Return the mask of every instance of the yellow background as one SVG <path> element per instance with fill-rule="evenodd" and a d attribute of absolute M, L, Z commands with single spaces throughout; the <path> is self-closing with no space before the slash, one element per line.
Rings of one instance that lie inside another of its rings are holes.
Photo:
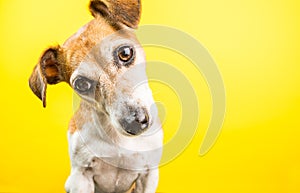
<path fill-rule="evenodd" d="M 193 71 L 192 67 L 183 67 L 184 60 L 165 50 L 147 50 L 149 59 L 163 60 L 173 64 L 184 71 L 197 91 L 201 116 L 198 132 L 189 146 L 179 157 L 161 168 L 159 192 L 174 193 L 180 192 L 205 193 L 251 193 L 255 192 L 268 193 L 300 193 L 300 129 L 299 125 L 300 101 L 300 1 L 296 0 L 214 0 L 210 1 L 204 0 L 177 1 L 165 0 L 143 0 L 143 10 L 141 24 L 160 24 L 175 27 L 192 35 L 207 48 L 216 61 L 224 80 L 227 96 L 227 107 L 226 118 L 222 133 L 213 149 L 203 157 L 199 157 L 199 148 L 209 122 L 211 110 L 210 94 L 202 77 Z M 43 109 L 42 104 L 30 91 L 27 80 L 41 53 L 46 47 L 57 43 L 61 44 L 73 33 L 92 18 L 87 10 L 88 0 L 12 0 L 8 1 L 0 0 L 0 83 L 1 87 L 0 112 L 0 192 L 43 193 L 64 192 L 63 187 L 70 170 L 66 134 L 68 122 L 73 113 L 72 104 L 73 96 L 72 91 L 65 83 L 48 88 L 48 107 Z M 171 139 L 176 130 L 180 116 L 180 105 L 174 93 L 161 85 L 151 84 L 157 100 L 164 101 L 166 116 L 164 127 L 166 134 L 166 140 Z"/>

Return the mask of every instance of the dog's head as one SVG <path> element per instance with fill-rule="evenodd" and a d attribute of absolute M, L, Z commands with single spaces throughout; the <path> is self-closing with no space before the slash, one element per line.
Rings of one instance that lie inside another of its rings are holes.
<path fill-rule="evenodd" d="M 148 85 L 145 69 L 145 58 L 143 50 L 136 38 L 133 29 L 139 24 L 141 6 L 139 0 L 91 0 L 90 5 L 90 11 L 95 18 L 83 27 L 66 41 L 63 46 L 57 46 L 47 49 L 42 55 L 29 80 L 30 87 L 37 97 L 43 101 L 44 108 L 46 105 L 46 92 L 47 84 L 56 84 L 60 82 L 67 82 L 83 100 L 83 104 L 109 116 L 113 125 L 126 135 L 139 135 L 149 128 L 156 113 L 151 111 L 151 106 L 154 104 L 151 91 Z"/>

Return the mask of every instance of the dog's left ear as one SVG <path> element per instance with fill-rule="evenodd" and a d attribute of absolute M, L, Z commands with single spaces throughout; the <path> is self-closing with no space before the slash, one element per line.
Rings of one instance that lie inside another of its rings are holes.
<path fill-rule="evenodd" d="M 35 67 L 30 77 L 29 81 L 29 85 L 31 89 L 36 96 L 41 99 L 43 103 L 43 107 L 46 107 L 46 96 L 47 84 L 56 84 L 65 80 L 63 64 L 64 66 L 64 55 L 62 49 L 58 46 L 56 47 L 52 47 L 46 50 L 42 55 L 39 62 Z"/>
<path fill-rule="evenodd" d="M 91 0 L 89 8 L 93 16 L 96 17 L 99 15 L 103 16 L 105 18 L 113 25 L 120 23 L 127 25 L 129 27 L 133 28 L 137 28 L 137 27 L 139 23 L 141 11 L 141 4 L 140 0 Z"/>

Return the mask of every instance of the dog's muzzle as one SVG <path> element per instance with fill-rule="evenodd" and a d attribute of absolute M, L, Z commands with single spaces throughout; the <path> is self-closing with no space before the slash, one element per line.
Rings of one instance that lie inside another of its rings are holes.
<path fill-rule="evenodd" d="M 135 135 L 133 136 L 139 135 L 148 129 L 150 125 L 149 115 L 145 109 L 141 108 L 136 109 L 130 108 L 131 109 L 128 117 L 125 118 L 120 120 L 120 123 L 125 132 L 130 135 Z"/>

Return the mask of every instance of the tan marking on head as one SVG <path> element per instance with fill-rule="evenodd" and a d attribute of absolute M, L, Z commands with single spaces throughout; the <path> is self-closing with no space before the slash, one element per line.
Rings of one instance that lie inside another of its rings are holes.
<path fill-rule="evenodd" d="M 115 31 L 112 26 L 108 24 L 106 20 L 100 17 L 98 17 L 91 21 L 82 28 L 75 34 L 68 39 L 64 44 L 62 47 L 66 50 L 65 57 L 66 55 L 66 71 L 68 75 L 68 79 L 70 77 L 74 71 L 85 58 L 89 52 L 107 36 L 111 34 L 115 33 Z"/>
<path fill-rule="evenodd" d="M 140 19 L 141 13 L 141 4 L 140 0 L 125 0 L 127 1 L 121 0 L 91 0 L 90 3 L 90 10 L 93 16 L 96 17 L 104 17 L 114 28 L 119 29 L 121 25 L 125 25 L 132 28 L 137 28 Z"/>

